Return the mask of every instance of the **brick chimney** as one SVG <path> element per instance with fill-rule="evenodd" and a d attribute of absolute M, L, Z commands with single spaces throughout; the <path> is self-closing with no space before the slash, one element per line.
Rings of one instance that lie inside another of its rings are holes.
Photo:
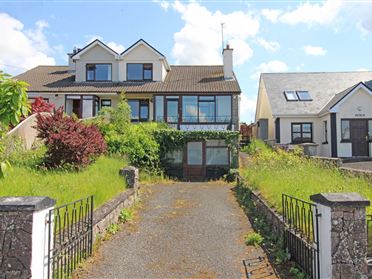
<path fill-rule="evenodd" d="M 228 43 L 223 51 L 223 58 L 224 74 L 224 78 L 227 79 L 233 79 L 233 49 L 231 48 L 230 47 Z"/>

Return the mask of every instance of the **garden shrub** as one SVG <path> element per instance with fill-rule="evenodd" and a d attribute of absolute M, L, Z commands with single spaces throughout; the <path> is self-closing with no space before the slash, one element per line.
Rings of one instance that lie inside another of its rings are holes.
<path fill-rule="evenodd" d="M 49 168 L 67 168 L 71 167 L 77 169 L 87 166 L 92 162 L 100 155 L 106 151 L 106 144 L 98 128 L 93 125 L 86 125 L 73 118 L 64 115 L 63 108 L 59 108 L 50 115 L 37 114 L 37 129 L 39 138 L 44 139 L 47 149 L 44 161 L 45 166 Z"/>
<path fill-rule="evenodd" d="M 55 107 L 56 106 L 52 103 L 49 103 L 45 101 L 42 97 L 37 97 L 31 105 L 31 110 L 32 114 L 44 112 L 48 112 L 51 113 Z"/>
<path fill-rule="evenodd" d="M 97 125 L 104 136 L 107 144 L 107 149 L 109 153 L 123 155 L 127 157 L 132 165 L 141 168 L 145 168 L 151 171 L 159 172 L 159 145 L 154 137 L 154 131 L 160 127 L 164 128 L 164 124 L 154 123 L 145 123 L 131 124 L 131 114 L 130 107 L 127 102 L 124 94 L 122 94 L 119 102 L 117 108 L 110 108 L 102 110 L 97 118 L 93 120 L 93 123 Z"/>

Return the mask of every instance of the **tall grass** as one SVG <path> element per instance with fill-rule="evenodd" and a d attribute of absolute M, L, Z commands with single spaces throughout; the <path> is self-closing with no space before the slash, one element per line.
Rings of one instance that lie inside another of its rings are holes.
<path fill-rule="evenodd" d="M 281 212 L 281 200 L 282 192 L 309 201 L 310 195 L 325 192 L 357 192 L 368 199 L 372 200 L 372 185 L 367 179 L 359 177 L 353 177 L 342 173 L 335 167 L 300 156 L 296 152 L 291 153 L 281 150 L 273 150 L 260 141 L 253 141 L 252 145 L 246 151 L 250 152 L 248 166 L 241 170 L 243 176 L 252 188 L 259 190 L 266 200 L 277 209 Z M 372 208 L 367 208 L 368 213 L 372 213 Z"/>
<path fill-rule="evenodd" d="M 127 165 L 127 162 L 123 159 L 104 156 L 99 158 L 96 162 L 79 172 L 71 171 L 62 171 L 39 170 L 29 165 L 32 163 L 27 163 L 19 159 L 17 164 L 15 161 L 13 169 L 6 178 L 0 180 L 0 196 L 48 196 L 57 200 L 57 205 L 64 204 L 90 195 L 94 195 L 95 207 L 98 207 L 125 189 L 125 183 L 123 177 L 119 176 L 119 169 Z M 35 155 L 34 158 L 29 154 L 33 153 L 27 153 L 30 158 L 28 160 L 36 160 L 40 156 Z"/>

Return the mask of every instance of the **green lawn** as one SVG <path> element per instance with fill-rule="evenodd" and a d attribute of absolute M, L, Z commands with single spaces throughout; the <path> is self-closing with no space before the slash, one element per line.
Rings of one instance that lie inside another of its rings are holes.
<path fill-rule="evenodd" d="M 104 156 L 99 158 L 96 162 L 79 172 L 69 171 L 42 171 L 19 164 L 15 164 L 12 170 L 6 178 L 0 180 L 0 196 L 48 196 L 57 200 L 57 205 L 61 205 L 90 195 L 94 195 L 95 207 L 99 206 L 125 189 L 125 183 L 123 178 L 119 176 L 119 169 L 127 165 L 126 160 Z"/>
<path fill-rule="evenodd" d="M 340 172 L 336 167 L 326 166 L 324 164 L 318 163 L 312 160 L 282 151 L 275 152 L 261 142 L 254 141 L 252 145 L 247 151 L 252 154 L 248 159 L 249 165 L 241 169 L 241 173 L 251 187 L 260 191 L 267 201 L 281 212 L 281 200 L 282 192 L 309 201 L 310 195 L 322 192 L 357 192 L 372 201 L 372 187 L 371 182 L 364 178 L 347 176 Z M 372 208 L 368 207 L 366 211 L 372 215 Z"/>

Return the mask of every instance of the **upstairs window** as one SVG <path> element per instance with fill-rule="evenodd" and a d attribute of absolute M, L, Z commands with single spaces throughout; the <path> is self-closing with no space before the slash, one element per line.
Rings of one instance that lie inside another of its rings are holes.
<path fill-rule="evenodd" d="M 288 102 L 289 101 L 298 101 L 298 98 L 296 94 L 296 91 L 285 91 L 284 94 Z"/>
<path fill-rule="evenodd" d="M 111 81 L 112 79 L 112 65 L 110 64 L 87 64 L 86 67 L 86 80 L 89 81 Z"/>
<path fill-rule="evenodd" d="M 153 78 L 153 65 L 148 63 L 144 64 L 138 63 L 128 63 L 127 66 L 127 80 L 130 81 L 135 81 L 152 80 Z"/>

